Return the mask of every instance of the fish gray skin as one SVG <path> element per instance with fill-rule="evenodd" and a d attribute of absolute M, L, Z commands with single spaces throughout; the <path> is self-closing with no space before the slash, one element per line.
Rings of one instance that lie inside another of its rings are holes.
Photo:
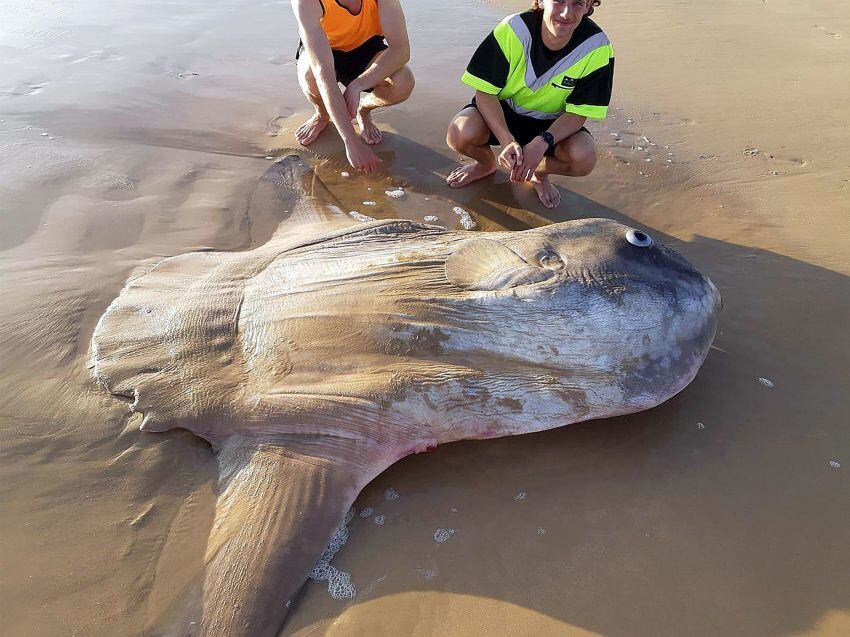
<path fill-rule="evenodd" d="M 519 434 L 652 408 L 682 390 L 696 375 L 713 341 L 721 299 L 715 286 L 676 252 L 621 224 L 605 219 L 583 219 L 520 232 L 471 233 L 402 220 L 354 223 L 332 205 L 332 199 L 304 161 L 295 156 L 276 163 L 263 182 L 279 197 L 282 223 L 269 243 L 242 253 L 198 252 L 166 259 L 134 275 L 98 323 L 91 345 L 95 376 L 111 394 L 130 398 L 132 411 L 143 414 L 142 430 L 156 432 L 183 427 L 210 442 L 220 462 L 220 491 L 202 573 L 182 615 L 162 631 L 185 635 L 190 619 L 202 634 L 220 637 L 276 635 L 286 615 L 286 602 L 294 597 L 362 487 L 400 458 L 447 442 Z"/>

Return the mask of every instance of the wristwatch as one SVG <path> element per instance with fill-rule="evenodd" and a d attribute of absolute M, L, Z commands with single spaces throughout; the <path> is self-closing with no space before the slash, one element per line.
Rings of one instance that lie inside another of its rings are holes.
<path fill-rule="evenodd" d="M 548 146 L 548 150 L 550 153 L 553 152 L 556 144 L 554 137 L 549 131 L 543 131 L 538 137 L 542 137 Z"/>

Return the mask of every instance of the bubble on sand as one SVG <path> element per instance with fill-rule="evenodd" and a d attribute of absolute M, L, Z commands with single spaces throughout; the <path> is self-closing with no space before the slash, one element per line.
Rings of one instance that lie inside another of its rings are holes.
<path fill-rule="evenodd" d="M 389 488 L 384 492 L 384 496 L 386 500 L 391 501 L 398 499 L 400 497 L 398 492 L 394 488 Z"/>
<path fill-rule="evenodd" d="M 376 220 L 373 217 L 359 213 L 358 211 L 349 211 L 349 215 L 357 221 L 362 222 L 367 222 Z"/>
<path fill-rule="evenodd" d="M 477 225 L 475 221 L 472 218 L 469 212 L 464 209 L 460 207 L 454 207 L 453 209 L 454 213 L 460 217 L 460 223 L 466 230 L 470 230 L 474 229 Z"/>
<path fill-rule="evenodd" d="M 767 388 L 773 388 L 775 385 L 772 381 L 768 379 L 763 377 L 759 377 L 757 381 Z"/>
<path fill-rule="evenodd" d="M 404 190 L 400 188 L 397 189 L 385 191 L 385 194 L 389 197 L 395 199 L 399 199 L 403 198 L 407 195 Z"/>
<path fill-rule="evenodd" d="M 348 512 L 343 523 L 331 539 L 318 561 L 309 574 L 309 578 L 315 581 L 327 581 L 329 595 L 335 599 L 350 599 L 356 596 L 357 591 L 349 573 L 340 570 L 330 564 L 334 556 L 347 541 L 349 537 L 348 525 L 355 515 L 355 511 L 352 507 Z"/>
<path fill-rule="evenodd" d="M 455 531 L 454 529 L 443 529 L 441 528 L 436 530 L 434 534 L 434 538 L 437 543 L 442 543 L 448 540 L 454 535 Z"/>
<path fill-rule="evenodd" d="M 833 469 L 837 469 L 841 468 L 841 464 L 838 461 L 834 460 L 830 460 L 829 464 Z"/>
<path fill-rule="evenodd" d="M 47 137 L 48 135 L 48 133 L 46 132 L 42 132 L 41 135 L 43 137 Z"/>
<path fill-rule="evenodd" d="M 374 521 L 375 524 L 380 526 L 384 525 L 385 521 L 385 515 L 379 515 L 375 516 Z"/>
<path fill-rule="evenodd" d="M 439 217 L 432 215 L 428 215 L 424 217 L 424 221 L 429 222 L 435 222 L 439 221 Z"/>
<path fill-rule="evenodd" d="M 374 510 L 372 507 L 365 507 L 359 514 L 361 518 L 368 518 L 373 514 Z"/>
<path fill-rule="evenodd" d="M 527 492 L 521 491 L 520 491 L 515 494 L 514 499 L 517 500 L 523 500 L 527 499 Z"/>

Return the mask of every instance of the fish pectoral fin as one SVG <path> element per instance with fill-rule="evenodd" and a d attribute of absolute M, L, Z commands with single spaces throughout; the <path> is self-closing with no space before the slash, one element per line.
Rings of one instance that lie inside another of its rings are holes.
<path fill-rule="evenodd" d="M 195 621 L 202 629 L 200 634 L 221 637 L 277 635 L 288 610 L 288 602 L 297 594 L 334 534 L 339 528 L 364 483 L 358 472 L 322 459 L 304 456 L 274 444 L 234 437 L 224 443 L 219 450 L 219 495 L 206 553 L 200 604 L 194 603 Z"/>
<path fill-rule="evenodd" d="M 445 272 L 448 281 L 459 288 L 474 291 L 497 291 L 540 282 L 554 275 L 550 270 L 530 264 L 508 247 L 497 241 L 481 237 L 477 237 L 464 242 L 446 259 Z"/>

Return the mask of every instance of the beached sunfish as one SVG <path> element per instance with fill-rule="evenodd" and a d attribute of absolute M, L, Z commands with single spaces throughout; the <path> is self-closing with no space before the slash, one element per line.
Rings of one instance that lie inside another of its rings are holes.
<path fill-rule="evenodd" d="M 491 438 L 545 430 L 585 420 L 626 414 L 654 407 L 681 391 L 696 376 L 713 340 L 721 301 L 715 285 L 678 254 L 641 232 L 607 219 L 586 219 L 518 232 L 474 233 L 401 220 L 356 223 L 333 206 L 329 195 L 303 160 L 294 156 L 276 163 L 264 180 L 277 191 L 283 223 L 268 244 L 243 253 L 198 252 L 167 258 L 135 275 L 99 321 L 92 343 L 95 375 L 110 393 L 131 399 L 131 410 L 143 414 L 142 430 L 156 432 L 183 427 L 210 442 L 220 462 L 220 489 L 203 571 L 178 623 L 161 631 L 222 637 L 276 635 L 289 605 L 364 485 L 399 459 L 450 441 Z"/>

